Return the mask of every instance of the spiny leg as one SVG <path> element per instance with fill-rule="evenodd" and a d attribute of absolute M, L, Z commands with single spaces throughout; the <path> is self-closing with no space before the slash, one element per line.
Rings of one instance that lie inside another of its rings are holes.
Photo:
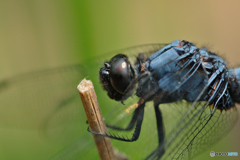
<path fill-rule="evenodd" d="M 134 113 L 129 123 L 126 128 L 124 128 L 112 125 L 106 124 L 107 128 L 108 128 L 121 131 L 127 131 L 132 130 L 137 120 L 137 118 L 139 114 L 139 110 L 137 108 L 134 112 Z M 85 122 L 88 124 L 88 121 Z"/>
<path fill-rule="evenodd" d="M 127 138 L 121 137 L 114 135 L 103 133 L 97 133 L 91 130 L 90 130 L 89 126 L 87 130 L 92 133 L 98 135 L 104 136 L 110 138 L 123 141 L 131 142 L 136 141 L 139 137 L 141 129 L 142 122 L 143 120 L 144 112 L 145 102 L 143 103 L 139 103 L 138 109 L 137 107 L 136 109 L 138 113 L 136 122 L 136 126 L 133 134 L 131 138 Z"/>
<path fill-rule="evenodd" d="M 129 123 L 126 128 L 116 127 L 118 126 L 110 125 L 106 124 L 107 127 L 115 130 L 126 131 L 132 130 L 137 120 L 139 113 L 139 109 L 135 109 L 134 113 L 130 122 Z"/>
<path fill-rule="evenodd" d="M 129 123 L 126 128 L 124 128 L 112 125 L 106 124 L 107 128 L 108 128 L 121 131 L 127 131 L 132 130 L 137 120 L 137 118 L 139 114 L 139 109 L 135 109 L 132 117 Z M 88 121 L 85 122 L 88 124 Z"/>

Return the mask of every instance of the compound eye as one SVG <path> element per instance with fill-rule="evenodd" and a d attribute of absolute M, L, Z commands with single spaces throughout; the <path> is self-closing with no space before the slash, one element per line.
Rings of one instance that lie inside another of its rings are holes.
<path fill-rule="evenodd" d="M 128 86 L 131 82 L 133 76 L 133 72 L 129 63 L 125 58 L 121 58 L 116 60 L 111 64 L 110 75 L 110 81 L 114 89 L 118 92 L 122 94 L 123 94 L 125 90 L 126 90 Z"/>

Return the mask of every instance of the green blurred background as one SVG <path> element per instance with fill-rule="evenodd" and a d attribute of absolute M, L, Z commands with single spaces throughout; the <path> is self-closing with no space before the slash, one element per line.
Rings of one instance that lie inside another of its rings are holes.
<path fill-rule="evenodd" d="M 240 34 L 240 1 L 220 1 L 216 0 L 210 1 L 171 1 L 162 1 L 158 0 L 140 1 L 135 0 L 127 1 L 113 1 L 109 0 L 99 1 L 90 1 L 84 0 L 72 1 L 55 0 L 50 1 L 44 0 L 23 0 L 19 1 L 15 0 L 6 1 L 0 0 L 0 7 L 0 80 L 11 77 L 18 74 L 30 72 L 38 70 L 79 63 L 84 65 L 96 57 L 103 55 L 107 52 L 135 45 L 151 43 L 167 43 L 177 39 L 187 40 L 200 46 L 204 45 L 223 56 L 232 67 L 238 66 L 240 54 L 239 40 Z M 0 130 L 0 159 L 48 159 L 61 150 L 62 147 L 50 146 L 39 138 L 35 132 L 23 129 L 7 128 L 2 127 Z M 212 159 L 209 155 L 212 150 L 218 152 L 236 152 L 240 153 L 240 143 L 238 135 L 240 128 L 239 120 L 234 129 L 221 141 L 195 159 Z M 231 159 L 235 159 L 232 157 L 215 157 L 214 159 L 226 158 Z M 95 149 L 92 154 L 97 154 Z"/>

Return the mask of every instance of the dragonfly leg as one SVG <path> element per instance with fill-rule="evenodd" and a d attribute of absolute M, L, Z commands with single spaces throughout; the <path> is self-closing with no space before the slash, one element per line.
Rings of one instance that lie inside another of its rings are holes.
<path fill-rule="evenodd" d="M 107 127 L 115 130 L 126 131 L 132 130 L 138 118 L 138 117 L 140 110 L 136 109 L 134 112 L 134 113 L 131 120 L 126 128 L 116 127 L 118 126 L 110 125 L 106 124 Z"/>
<path fill-rule="evenodd" d="M 136 109 L 134 112 L 132 117 L 129 123 L 126 128 L 116 126 L 112 125 L 106 124 L 107 128 L 108 128 L 121 131 L 128 131 L 133 129 L 138 117 L 139 113 L 139 109 Z M 88 124 L 88 121 L 85 122 Z"/>
<path fill-rule="evenodd" d="M 157 124 L 158 138 L 158 142 L 159 144 L 157 148 L 149 155 L 148 156 L 147 158 L 146 156 L 146 160 L 156 159 L 160 159 L 163 155 L 165 153 L 164 140 L 165 135 L 164 128 L 162 113 L 159 107 L 159 104 L 155 104 L 157 103 L 155 101 L 154 106 L 155 113 Z"/>
<path fill-rule="evenodd" d="M 139 137 L 141 129 L 144 113 L 144 109 L 145 103 L 140 103 L 139 107 L 135 109 L 139 111 L 136 122 L 136 126 L 133 134 L 131 138 L 120 137 L 120 136 L 112 134 L 102 133 L 98 133 L 91 130 L 90 130 L 89 126 L 87 130 L 92 133 L 98 135 L 104 136 L 110 138 L 122 141 L 131 142 L 136 141 Z"/>
<path fill-rule="evenodd" d="M 159 105 L 154 105 L 155 112 L 157 125 L 158 137 L 159 146 L 165 145 L 164 144 L 164 138 L 165 134 L 164 131 L 164 127 L 162 113 L 160 110 Z M 164 149 L 163 152 L 164 154 Z"/>

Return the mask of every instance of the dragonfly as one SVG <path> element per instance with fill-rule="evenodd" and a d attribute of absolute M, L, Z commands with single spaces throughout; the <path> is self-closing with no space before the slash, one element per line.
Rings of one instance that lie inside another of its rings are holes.
<path fill-rule="evenodd" d="M 86 119 L 76 87 L 80 80 L 89 76 L 94 82 L 95 89 L 107 124 L 111 134 L 94 133 L 114 139 L 113 145 L 134 159 L 191 159 L 227 134 L 237 121 L 238 116 L 235 103 L 239 103 L 238 87 L 239 69 L 228 69 L 226 63 L 219 56 L 205 49 L 199 49 L 189 42 L 177 40 L 169 44 L 148 44 L 127 48 L 109 53 L 106 57 L 114 56 L 109 62 L 105 62 L 103 69 L 95 63 L 88 66 L 74 65 L 57 68 L 16 76 L 0 82 L 0 94 L 1 104 L 0 127 L 12 127 L 21 129 L 25 128 L 39 131 L 42 138 L 51 139 L 51 142 L 60 144 L 58 147 L 59 151 L 45 156 L 54 159 L 76 159 L 90 157 L 90 159 L 97 159 L 97 155 L 91 154 L 98 151 L 93 149 L 94 144 L 90 134 L 86 130 Z M 95 78 L 99 74 L 101 85 Z M 117 101 L 109 101 L 108 97 Z M 114 133 L 121 135 L 127 136 L 115 136 Z M 103 61 L 100 57 L 98 60 Z"/>
<path fill-rule="evenodd" d="M 212 144 L 230 130 L 232 126 L 236 121 L 238 116 L 235 104 L 240 102 L 239 86 L 240 68 L 234 69 L 227 69 L 227 63 L 213 52 L 207 51 L 207 49 L 200 49 L 196 47 L 190 42 L 177 40 L 166 46 L 154 53 L 149 55 L 140 52 L 133 66 L 126 55 L 120 54 L 113 57 L 109 62 L 105 62 L 99 73 L 100 80 L 104 89 L 110 98 L 123 103 L 127 99 L 135 94 L 139 99 L 135 106 L 132 117 L 127 126 L 123 127 L 115 125 L 108 125 L 109 128 L 122 131 L 134 130 L 131 138 L 127 138 L 110 134 L 93 132 L 88 128 L 89 132 L 122 141 L 133 142 L 138 140 L 141 132 L 141 128 L 144 116 L 144 112 L 147 102 L 152 101 L 156 118 L 158 145 L 145 159 L 191 159 L 195 156 L 194 152 L 201 152 L 201 149 L 206 147 Z M 170 127 L 169 123 L 165 121 L 164 117 L 165 113 L 161 108 L 161 104 L 174 103 L 174 102 L 185 101 L 186 105 L 188 109 L 181 113 L 180 119 L 169 132 L 165 134 L 165 128 Z M 129 113 L 129 109 L 125 109 L 126 113 Z M 228 123 L 226 119 L 229 119 Z"/>

